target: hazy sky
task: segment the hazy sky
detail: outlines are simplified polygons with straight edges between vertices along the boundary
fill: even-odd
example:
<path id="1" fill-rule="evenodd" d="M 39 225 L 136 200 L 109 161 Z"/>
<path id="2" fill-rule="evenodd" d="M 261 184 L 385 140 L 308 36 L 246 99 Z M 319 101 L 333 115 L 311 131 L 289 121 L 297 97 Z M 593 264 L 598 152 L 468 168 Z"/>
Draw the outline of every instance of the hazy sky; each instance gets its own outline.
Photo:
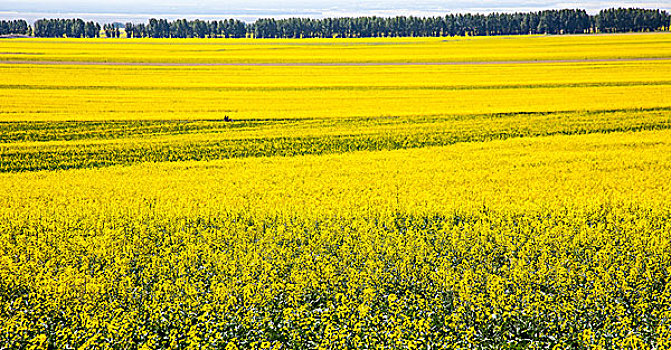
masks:
<path id="1" fill-rule="evenodd" d="M 232 17 L 247 20 L 253 20 L 260 17 L 285 17 L 294 16 L 327 17 L 369 15 L 387 16 L 402 15 L 413 15 L 426 16 L 460 12 L 505 12 L 568 8 L 581 8 L 597 13 L 599 9 L 613 7 L 635 7 L 656 8 L 671 10 L 671 0 L 657 1 L 579 1 L 501 0 L 474 1 L 462 0 L 451 1 L 441 0 L 390 0 L 386 1 L 374 0 L 231 0 L 196 0 L 192 1 L 180 0 L 108 0 L 104 1 L 76 0 L 0 0 L 0 18 L 22 18 L 33 20 L 43 17 L 70 17 L 77 16 L 85 19 L 106 20 L 122 20 L 143 21 L 150 17 L 177 18 L 181 17 L 211 19 Z"/>

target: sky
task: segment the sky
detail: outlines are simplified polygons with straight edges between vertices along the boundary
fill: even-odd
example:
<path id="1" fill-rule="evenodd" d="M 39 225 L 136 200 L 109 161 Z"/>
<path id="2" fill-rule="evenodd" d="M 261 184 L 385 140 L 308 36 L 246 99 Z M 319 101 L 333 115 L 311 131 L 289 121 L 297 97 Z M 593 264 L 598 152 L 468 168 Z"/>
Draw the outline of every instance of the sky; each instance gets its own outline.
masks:
<path id="1" fill-rule="evenodd" d="M 0 18 L 9 19 L 23 18 L 31 22 L 40 18 L 65 18 L 78 17 L 86 20 L 143 22 L 152 17 L 172 19 L 181 18 L 219 19 L 232 18 L 249 21 L 264 17 L 284 18 L 289 17 L 311 17 L 316 18 L 350 16 L 385 16 L 408 15 L 426 16 L 443 15 L 449 13 L 476 13 L 531 11 L 547 9 L 580 8 L 594 14 L 601 9 L 613 7 L 632 7 L 655 8 L 671 11 L 671 0 L 655 1 L 620 1 L 598 0 L 587 1 L 501 0 L 470 1 L 466 0 L 357 0 L 191 0 L 108 0 L 104 1 L 76 0 L 0 0 Z"/>

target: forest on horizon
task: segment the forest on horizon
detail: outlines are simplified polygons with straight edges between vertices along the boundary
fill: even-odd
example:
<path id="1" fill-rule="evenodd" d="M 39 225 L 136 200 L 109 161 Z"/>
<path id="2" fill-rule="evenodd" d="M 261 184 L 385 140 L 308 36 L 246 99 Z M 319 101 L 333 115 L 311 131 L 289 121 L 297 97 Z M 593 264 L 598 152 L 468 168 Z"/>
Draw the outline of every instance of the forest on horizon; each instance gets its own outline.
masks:
<path id="1" fill-rule="evenodd" d="M 0 36 L 20 35 L 42 37 L 92 38 L 99 37 L 118 38 L 122 37 L 131 38 L 336 38 L 393 37 L 427 37 L 550 34 L 576 34 L 667 31 L 671 24 L 671 15 L 662 9 L 611 8 L 592 15 L 581 9 L 548 10 L 535 12 L 477 14 L 451 14 L 440 17 L 397 16 L 393 17 L 350 17 L 317 19 L 309 18 L 291 18 L 283 19 L 263 18 L 249 24 L 235 19 L 215 21 L 177 19 L 173 21 L 152 18 L 146 23 L 100 23 L 78 19 L 39 19 L 32 26 L 24 20 L 0 20 Z"/>

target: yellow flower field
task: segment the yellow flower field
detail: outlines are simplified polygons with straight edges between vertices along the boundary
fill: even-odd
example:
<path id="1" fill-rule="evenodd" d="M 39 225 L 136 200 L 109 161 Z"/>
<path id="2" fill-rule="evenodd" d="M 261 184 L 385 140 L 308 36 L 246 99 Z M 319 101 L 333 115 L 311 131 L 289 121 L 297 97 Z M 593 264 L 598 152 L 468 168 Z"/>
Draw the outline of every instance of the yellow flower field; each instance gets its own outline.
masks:
<path id="1" fill-rule="evenodd" d="M 321 118 L 442 115 L 492 113 L 600 110 L 665 107 L 671 107 L 671 60 L 639 61 L 481 65 L 336 66 L 263 67 L 231 66 L 204 67 L 194 66 L 165 67 L 145 66 L 0 65 L 0 98 L 4 101 L 0 114 L 0 120 L 106 120 L 221 119 L 227 116 L 236 119 Z"/>
<path id="2" fill-rule="evenodd" d="M 4 341 L 15 344 L 23 335 L 50 331 L 54 341 L 82 344 L 101 331 L 116 342 L 148 343 L 152 348 L 198 340 L 216 347 L 238 340 L 241 347 L 281 344 L 356 348 L 378 344 L 394 347 L 413 347 L 427 342 L 454 347 L 487 347 L 489 337 L 542 341 L 538 335 L 548 331 L 558 337 L 553 342 L 565 346 L 576 340 L 587 347 L 608 348 L 634 340 L 639 348 L 668 346 L 669 293 L 663 282 L 668 277 L 671 242 L 669 220 L 671 144 L 669 131 L 539 138 L 460 144 L 448 147 L 325 156 L 140 165 L 131 167 L 2 175 L 3 237 L 2 281 L 8 297 L 20 292 L 21 298 L 2 301 L 5 307 L 20 310 L 22 300 L 41 309 L 33 316 L 16 312 L 3 324 Z M 71 310 L 61 322 L 53 319 L 60 310 Z M 650 333 L 641 333 L 642 327 L 653 327 Z"/>
<path id="3" fill-rule="evenodd" d="M 0 39 L 0 185 L 0 349 L 671 349 L 671 48 L 668 34 L 502 37 L 450 39 L 216 40 L 122 40 Z M 444 64 L 473 61 L 542 61 L 486 64 Z M 376 65 L 332 65 L 345 62 L 372 62 Z M 251 62 L 268 62 L 276 65 L 242 65 Z M 233 65 L 196 65 L 225 62 Z M 289 65 L 285 62 L 322 63 Z"/>
<path id="4" fill-rule="evenodd" d="M 304 62 L 327 63 L 358 62 L 446 62 L 533 60 L 640 58 L 668 58 L 671 54 L 671 36 L 667 33 L 625 35 L 571 36 L 541 36 L 467 37 L 435 38 L 372 38 L 348 39 L 237 39 L 230 40 L 214 39 L 44 39 L 37 38 L 8 40 L 2 40 L 0 60 L 114 62 L 152 62 L 215 63 Z"/>

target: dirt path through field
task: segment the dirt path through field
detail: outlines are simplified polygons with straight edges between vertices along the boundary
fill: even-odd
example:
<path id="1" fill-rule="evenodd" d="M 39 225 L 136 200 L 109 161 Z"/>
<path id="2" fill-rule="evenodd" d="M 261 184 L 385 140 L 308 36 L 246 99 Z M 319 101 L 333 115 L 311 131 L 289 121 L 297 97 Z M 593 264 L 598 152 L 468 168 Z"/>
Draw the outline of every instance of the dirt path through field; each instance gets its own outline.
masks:
<path id="1" fill-rule="evenodd" d="M 235 63 L 196 63 L 174 62 L 103 62 L 81 61 L 42 61 L 20 60 L 10 60 L 4 61 L 0 60 L 0 64 L 25 65 L 103 65 L 126 66 L 253 66 L 265 67 L 270 66 L 286 67 L 299 66 L 400 66 L 423 65 L 498 65 L 521 64 L 543 64 L 566 63 L 605 62 L 648 61 L 656 61 L 671 60 L 671 57 L 659 57 L 655 58 L 626 58 L 604 59 L 572 59 L 550 60 L 513 60 L 491 61 L 462 61 L 440 62 L 283 62 Z"/>

